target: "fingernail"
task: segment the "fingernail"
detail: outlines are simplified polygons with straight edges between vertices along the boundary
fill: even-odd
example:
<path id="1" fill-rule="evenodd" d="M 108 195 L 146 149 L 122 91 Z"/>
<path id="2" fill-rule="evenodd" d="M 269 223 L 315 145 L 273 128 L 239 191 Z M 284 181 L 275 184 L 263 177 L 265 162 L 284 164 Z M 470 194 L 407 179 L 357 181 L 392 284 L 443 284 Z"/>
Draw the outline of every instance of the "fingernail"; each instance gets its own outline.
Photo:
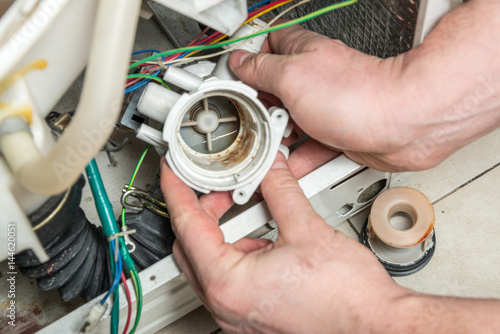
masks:
<path id="1" fill-rule="evenodd" d="M 248 57 L 252 55 L 252 53 L 244 50 L 238 50 L 237 52 L 236 50 L 230 58 L 229 62 L 231 69 L 234 69 L 239 67 Z"/>
<path id="2" fill-rule="evenodd" d="M 284 156 L 281 152 L 278 152 L 278 154 L 271 168 L 272 169 L 289 169 L 287 162 Z"/>

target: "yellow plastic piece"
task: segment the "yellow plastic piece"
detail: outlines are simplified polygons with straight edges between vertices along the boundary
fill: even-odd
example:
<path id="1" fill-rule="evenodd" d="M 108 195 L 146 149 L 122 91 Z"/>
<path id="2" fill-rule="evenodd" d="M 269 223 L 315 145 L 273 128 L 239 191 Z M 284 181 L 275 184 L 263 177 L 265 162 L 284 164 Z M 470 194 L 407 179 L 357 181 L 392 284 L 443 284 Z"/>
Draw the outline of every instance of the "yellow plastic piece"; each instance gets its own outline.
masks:
<path id="1" fill-rule="evenodd" d="M 28 73 L 34 70 L 38 70 L 46 68 L 47 63 L 44 59 L 39 59 L 27 65 L 9 76 L 4 80 L 0 84 L 0 96 L 4 94 L 16 81 L 24 77 Z M 29 106 L 21 105 L 17 105 L 9 103 L 0 102 L 0 124 L 5 118 L 18 116 L 24 118 L 27 123 L 31 125 L 32 119 L 32 111 Z"/>

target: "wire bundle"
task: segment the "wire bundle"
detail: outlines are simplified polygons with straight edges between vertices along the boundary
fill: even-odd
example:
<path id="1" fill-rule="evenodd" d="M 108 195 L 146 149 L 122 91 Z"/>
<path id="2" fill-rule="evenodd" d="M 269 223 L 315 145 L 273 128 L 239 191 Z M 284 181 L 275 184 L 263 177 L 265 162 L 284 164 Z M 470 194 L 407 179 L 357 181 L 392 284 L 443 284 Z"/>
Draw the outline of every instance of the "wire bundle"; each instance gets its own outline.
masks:
<path id="1" fill-rule="evenodd" d="M 359 0 L 346 0 L 326 7 L 299 18 L 261 30 L 261 31 L 245 36 L 228 40 L 220 41 L 227 36 L 216 37 L 211 43 L 200 45 L 196 45 L 196 44 L 178 49 L 176 49 L 165 51 L 153 56 L 147 57 L 141 60 L 133 62 L 129 67 L 129 70 L 145 64 L 151 64 L 151 61 L 158 57 L 165 56 L 170 56 L 189 52 L 220 48 L 220 47 L 242 41 L 264 34 L 289 27 L 293 25 L 301 23 L 327 13 L 331 11 L 355 4 Z M 271 4 L 267 5 L 265 9 L 260 9 L 250 17 L 250 21 L 276 8 L 277 8 L 294 0 L 282 0 L 280 1 L 276 1 Z M 166 66 L 175 63 L 177 59 L 166 58 L 162 65 Z M 310 1 L 312 0 L 306 0 L 296 4 L 299 5 Z M 220 53 L 205 56 L 205 58 L 217 55 L 220 55 Z M 222 52 L 228 52 L 232 50 L 229 49 Z M 195 60 L 195 58 L 189 58 L 189 60 Z M 281 13 L 280 16 L 286 12 L 286 11 Z M 248 20 L 243 24 L 247 24 Z"/>
<path id="2" fill-rule="evenodd" d="M 244 43 L 247 39 L 291 26 L 311 19 L 331 11 L 356 3 L 359 0 L 349 0 L 334 4 L 297 19 L 271 27 L 276 20 L 290 10 L 312 0 L 304 0 L 289 8 L 281 13 L 261 31 L 244 37 L 228 40 L 226 35 L 219 32 L 215 32 L 204 38 L 201 37 L 210 29 L 208 27 L 203 31 L 191 42 L 184 48 L 170 50 L 162 52 L 150 49 L 135 52 L 131 55 L 150 52 L 155 54 L 138 61 L 134 61 L 129 67 L 130 71 L 140 66 L 144 68 L 138 73 L 133 73 L 128 75 L 127 80 L 125 94 L 129 93 L 143 86 L 153 80 L 167 87 L 169 86 L 158 76 L 162 70 L 171 65 L 187 63 L 192 61 L 214 57 L 231 51 L 240 44 L 220 52 L 199 57 L 191 57 L 195 54 L 201 51 L 218 48 L 230 44 L 237 42 Z M 272 2 L 270 0 L 266 0 L 258 3 L 248 9 L 249 13 L 246 20 L 242 26 L 263 15 L 271 11 L 294 1 L 295 0 L 280 0 Z"/>
<path id="3" fill-rule="evenodd" d="M 88 164 L 86 171 L 94 198 L 96 207 L 106 236 L 108 237 L 112 267 L 112 274 L 114 278 L 112 286 L 101 301 L 99 305 L 105 305 L 107 299 L 113 294 L 113 306 L 111 314 L 111 334 L 118 333 L 119 317 L 119 290 L 117 289 L 121 280 L 127 297 L 128 307 L 128 312 L 127 319 L 123 333 L 126 334 L 131 320 L 132 306 L 132 302 L 125 275 L 128 271 L 132 279 L 137 301 L 137 309 L 135 321 L 130 333 L 134 333 L 139 323 L 142 309 L 142 291 L 141 282 L 136 268 L 134 262 L 130 256 L 128 248 L 125 243 L 123 236 L 123 232 L 120 232 L 115 220 L 112 206 L 106 193 L 96 161 L 94 159 Z"/>

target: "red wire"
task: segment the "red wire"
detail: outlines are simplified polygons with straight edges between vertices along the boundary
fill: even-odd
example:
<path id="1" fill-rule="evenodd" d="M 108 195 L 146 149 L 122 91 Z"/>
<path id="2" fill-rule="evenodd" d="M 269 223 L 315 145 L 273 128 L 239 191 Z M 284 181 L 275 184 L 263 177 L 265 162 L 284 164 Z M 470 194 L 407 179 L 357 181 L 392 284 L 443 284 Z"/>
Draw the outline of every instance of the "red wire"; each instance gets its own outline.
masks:
<path id="1" fill-rule="evenodd" d="M 190 42 L 187 46 L 190 46 L 197 42 L 209 29 L 209 27 L 206 27 L 201 33 Z"/>
<path id="2" fill-rule="evenodd" d="M 130 292 L 128 286 L 126 282 L 126 278 L 123 271 L 122 270 L 121 277 L 121 278 L 126 294 L 128 306 L 128 311 L 127 318 L 124 330 L 123 329 L 123 334 L 126 334 L 130 323 L 132 312 L 132 304 Z"/>

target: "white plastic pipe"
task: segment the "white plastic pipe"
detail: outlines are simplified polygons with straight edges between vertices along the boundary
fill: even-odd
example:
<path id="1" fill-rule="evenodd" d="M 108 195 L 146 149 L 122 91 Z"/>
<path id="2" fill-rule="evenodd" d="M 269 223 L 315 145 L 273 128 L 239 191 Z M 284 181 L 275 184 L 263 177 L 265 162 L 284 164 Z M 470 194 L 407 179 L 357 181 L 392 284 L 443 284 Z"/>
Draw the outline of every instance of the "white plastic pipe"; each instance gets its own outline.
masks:
<path id="1" fill-rule="evenodd" d="M 41 158 L 40 152 L 34 142 L 31 134 L 24 131 L 20 131 L 12 133 L 4 134 L 0 137 L 0 146 L 5 159 L 8 163 L 14 174 L 24 165 L 35 158 Z"/>
<path id="2" fill-rule="evenodd" d="M 111 133 L 120 111 L 123 97 L 123 89 L 137 25 L 142 0 L 107 0 L 99 1 L 89 58 L 82 95 L 73 120 L 48 155 L 42 158 L 32 160 L 20 169 L 16 176 L 25 187 L 35 193 L 49 195 L 61 193 L 75 182 L 88 162 L 101 148 L 107 140 Z"/>
<path id="3" fill-rule="evenodd" d="M 141 96 L 137 105 L 137 109 L 140 113 L 153 119 L 161 123 L 165 122 L 168 113 L 177 100 L 180 98 L 180 95 L 166 88 L 154 83 L 149 83 L 146 87 Z"/>
<path id="4" fill-rule="evenodd" d="M 182 69 L 172 66 L 170 66 L 166 71 L 164 76 L 164 80 L 172 84 L 189 92 L 194 90 L 198 88 L 203 81 L 201 78 L 194 74 Z"/>

